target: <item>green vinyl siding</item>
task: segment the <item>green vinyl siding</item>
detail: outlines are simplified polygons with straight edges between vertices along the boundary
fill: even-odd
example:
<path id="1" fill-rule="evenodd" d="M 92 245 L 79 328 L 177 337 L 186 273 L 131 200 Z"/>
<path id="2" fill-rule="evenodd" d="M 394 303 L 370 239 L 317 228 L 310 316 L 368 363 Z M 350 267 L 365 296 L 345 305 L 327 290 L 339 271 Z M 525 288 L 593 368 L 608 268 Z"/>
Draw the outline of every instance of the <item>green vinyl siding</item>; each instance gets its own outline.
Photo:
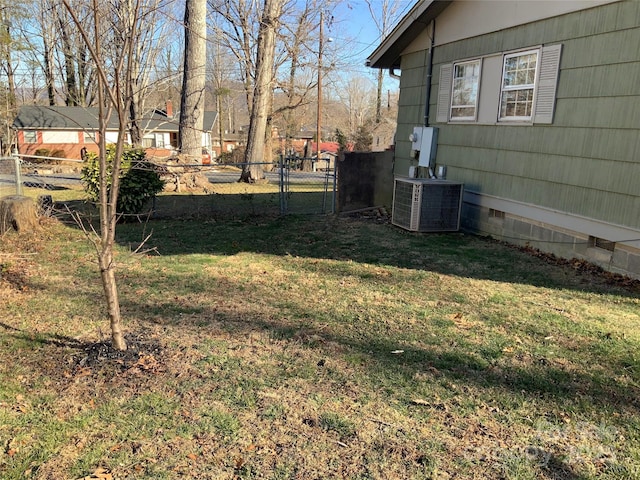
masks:
<path id="1" fill-rule="evenodd" d="M 480 149 L 473 147 L 452 146 L 443 149 L 447 155 L 458 160 L 448 163 L 449 168 L 481 172 L 494 176 L 493 172 L 501 172 L 495 177 L 521 177 L 525 179 L 535 179 L 540 181 L 596 190 L 601 190 L 631 196 L 638 193 L 637 181 L 640 177 L 640 163 L 621 163 L 609 160 L 605 161 L 572 156 L 547 155 L 542 162 L 540 153 L 532 153 L 517 151 L 486 149 Z M 553 170 L 547 167 L 548 162 L 553 162 Z"/>
<path id="2" fill-rule="evenodd" d="M 436 164 L 447 166 L 447 178 L 464 182 L 468 190 L 633 228 L 640 228 L 640 2 L 629 0 L 597 7 L 435 47 L 430 105 L 432 124 L 440 128 Z M 460 60 L 552 44 L 563 44 L 553 124 L 508 125 L 490 121 L 483 123 L 435 123 L 440 66 Z M 398 121 L 396 173 L 404 175 L 411 162 L 408 136 L 414 127 L 423 123 L 425 70 L 416 65 L 417 59 L 427 59 L 426 51 L 406 55 L 410 73 L 405 81 L 405 57 L 402 58 L 401 98 L 405 85 L 410 86 L 400 106 Z M 422 75 L 422 86 L 416 84 L 416 75 Z"/>
<path id="3" fill-rule="evenodd" d="M 398 104 L 400 106 L 414 106 L 424 102 L 424 96 L 425 88 L 424 85 L 416 87 L 410 87 L 403 89 L 399 97 Z"/>
<path id="4" fill-rule="evenodd" d="M 556 117 L 554 124 L 558 127 L 589 127 L 623 129 L 632 129 L 637 130 L 640 125 L 640 94 L 633 96 L 588 98 L 557 98 Z M 640 61 L 636 67 L 640 69 Z M 613 78 L 608 81 L 614 82 Z"/>
<path id="5" fill-rule="evenodd" d="M 473 148 L 534 152 L 543 155 L 557 155 L 606 160 L 610 160 L 622 163 L 640 163 L 640 136 L 637 130 L 631 129 L 570 128 L 570 130 L 549 126 L 530 128 L 518 126 L 496 128 L 492 126 L 472 126 L 465 125 L 461 128 L 444 128 L 440 125 L 440 133 L 439 140 L 440 144 L 467 146 Z"/>
<path id="6" fill-rule="evenodd" d="M 583 67 L 590 67 L 602 65 L 613 65 L 637 61 L 637 53 L 640 49 L 640 32 L 637 27 L 632 29 L 618 30 L 583 38 L 564 38 L 559 40 L 572 52 L 572 56 L 564 56 L 562 63 L 563 69 L 569 69 Z"/>
<path id="7" fill-rule="evenodd" d="M 395 150 L 396 154 L 395 172 L 406 175 L 411 164 L 411 144 L 409 137 L 413 130 L 414 126 L 422 125 L 424 121 L 426 91 L 425 82 L 427 67 L 428 52 L 422 51 L 415 53 L 402 56 L 400 90 L 398 104 L 400 113 L 397 122 Z"/>
<path id="8" fill-rule="evenodd" d="M 628 62 L 626 63 L 588 67 L 581 67 L 570 69 L 565 68 L 562 72 L 563 77 L 562 88 L 557 93 L 557 98 L 570 98 L 619 97 L 636 95 L 640 81 L 640 71 L 634 63 Z M 615 82 L 611 83 L 611 78 L 615 78 Z"/>

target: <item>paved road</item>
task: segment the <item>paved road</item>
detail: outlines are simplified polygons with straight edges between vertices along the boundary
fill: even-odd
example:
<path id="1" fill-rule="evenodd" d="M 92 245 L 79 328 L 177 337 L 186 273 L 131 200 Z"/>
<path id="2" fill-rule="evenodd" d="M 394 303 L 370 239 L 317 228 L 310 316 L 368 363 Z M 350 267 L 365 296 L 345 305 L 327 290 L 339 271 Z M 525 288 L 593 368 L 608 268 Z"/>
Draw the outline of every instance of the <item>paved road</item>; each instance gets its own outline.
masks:
<path id="1" fill-rule="evenodd" d="M 38 188 L 52 188 L 50 189 L 63 188 L 66 186 L 77 186 L 81 185 L 81 177 L 79 173 L 63 173 L 58 174 L 22 174 L 23 185 L 27 187 Z M 289 183 L 325 183 L 327 174 L 324 172 L 312 172 L 290 171 L 288 177 Z M 216 171 L 215 167 L 211 168 L 204 167 L 202 171 L 211 183 L 232 183 L 238 180 L 240 173 L 233 171 Z M 0 186 L 4 189 L 14 185 L 15 179 L 12 175 L 0 174 Z M 266 178 L 272 183 L 279 183 L 280 179 L 280 174 L 279 169 L 271 172 L 265 172 Z M 330 173 L 329 183 L 333 183 L 332 173 Z"/>

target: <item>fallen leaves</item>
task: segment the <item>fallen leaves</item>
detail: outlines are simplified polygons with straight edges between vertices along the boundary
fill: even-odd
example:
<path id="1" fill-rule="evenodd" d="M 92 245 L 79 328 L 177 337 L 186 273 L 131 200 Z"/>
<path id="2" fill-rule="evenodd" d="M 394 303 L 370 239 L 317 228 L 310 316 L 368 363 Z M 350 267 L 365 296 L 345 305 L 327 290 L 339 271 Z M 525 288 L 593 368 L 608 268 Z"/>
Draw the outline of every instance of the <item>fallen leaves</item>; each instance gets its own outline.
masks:
<path id="1" fill-rule="evenodd" d="M 11 407 L 14 412 L 18 413 L 23 414 L 28 412 L 28 406 L 23 395 L 19 394 L 17 394 L 15 399 L 15 403 Z"/>
<path id="2" fill-rule="evenodd" d="M 139 359 L 129 368 L 127 373 L 134 374 L 143 372 L 156 373 L 162 371 L 160 362 L 156 359 L 154 355 L 148 354 L 150 355 L 140 355 Z"/>
<path id="3" fill-rule="evenodd" d="M 102 468 L 97 468 L 93 473 L 87 476 L 83 477 L 82 477 L 78 480 L 93 480 L 97 479 L 104 480 L 112 480 L 114 479 L 113 474 L 110 473 L 109 470 Z"/>
<path id="4" fill-rule="evenodd" d="M 449 319 L 454 322 L 457 327 L 463 329 L 469 329 L 474 328 L 476 324 L 466 319 L 462 313 L 458 312 L 449 315 Z"/>

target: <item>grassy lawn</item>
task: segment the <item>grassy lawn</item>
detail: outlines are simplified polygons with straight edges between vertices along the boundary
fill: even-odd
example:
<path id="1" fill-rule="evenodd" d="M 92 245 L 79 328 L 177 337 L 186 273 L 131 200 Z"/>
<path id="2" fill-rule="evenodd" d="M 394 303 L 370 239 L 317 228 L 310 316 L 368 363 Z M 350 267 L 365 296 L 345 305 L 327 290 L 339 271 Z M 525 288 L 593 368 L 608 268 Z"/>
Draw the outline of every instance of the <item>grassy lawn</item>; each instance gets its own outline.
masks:
<path id="1" fill-rule="evenodd" d="M 637 285 L 555 264 L 495 242 L 463 234 L 423 235 L 405 232 L 373 218 L 292 217 L 217 221 L 158 221 L 121 225 L 118 239 L 119 285 L 130 350 L 120 354 L 108 348 L 108 328 L 93 248 L 76 228 L 51 221 L 36 235 L 7 234 L 0 239 L 0 478 L 225 479 L 640 479 L 640 290 Z M 151 231 L 153 237 L 136 253 L 132 253 Z"/>

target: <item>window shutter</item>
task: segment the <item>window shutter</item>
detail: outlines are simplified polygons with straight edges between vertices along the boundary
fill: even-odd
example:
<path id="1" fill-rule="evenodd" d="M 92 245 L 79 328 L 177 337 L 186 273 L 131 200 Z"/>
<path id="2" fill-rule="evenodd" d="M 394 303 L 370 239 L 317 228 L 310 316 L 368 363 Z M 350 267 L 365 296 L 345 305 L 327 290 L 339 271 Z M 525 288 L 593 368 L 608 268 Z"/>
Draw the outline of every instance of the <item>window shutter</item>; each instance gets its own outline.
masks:
<path id="1" fill-rule="evenodd" d="M 449 119 L 451 90 L 452 84 L 452 74 L 453 64 L 445 64 L 440 66 L 440 72 L 439 87 L 437 103 L 437 112 L 436 121 L 440 123 L 446 123 Z"/>
<path id="2" fill-rule="evenodd" d="M 553 119 L 558 76 L 562 45 L 558 44 L 542 48 L 540 68 L 534 119 L 534 123 L 551 124 Z"/>

